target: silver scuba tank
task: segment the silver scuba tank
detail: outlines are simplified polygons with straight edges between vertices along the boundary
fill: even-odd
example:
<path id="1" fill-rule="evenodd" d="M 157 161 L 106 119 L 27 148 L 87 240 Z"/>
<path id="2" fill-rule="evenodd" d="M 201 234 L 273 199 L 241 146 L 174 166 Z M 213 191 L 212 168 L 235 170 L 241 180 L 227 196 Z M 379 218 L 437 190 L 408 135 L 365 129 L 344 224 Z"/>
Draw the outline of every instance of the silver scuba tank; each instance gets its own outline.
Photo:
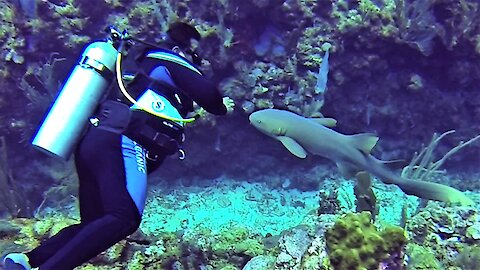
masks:
<path id="1" fill-rule="evenodd" d="M 67 159 L 71 156 L 88 123 L 89 118 L 91 117 L 105 93 L 108 86 L 114 77 L 115 64 L 118 51 L 114 47 L 111 42 L 98 41 L 90 44 L 83 52 L 80 60 L 74 68 L 58 95 L 46 117 L 39 129 L 32 142 L 34 146 L 51 154 Z"/>

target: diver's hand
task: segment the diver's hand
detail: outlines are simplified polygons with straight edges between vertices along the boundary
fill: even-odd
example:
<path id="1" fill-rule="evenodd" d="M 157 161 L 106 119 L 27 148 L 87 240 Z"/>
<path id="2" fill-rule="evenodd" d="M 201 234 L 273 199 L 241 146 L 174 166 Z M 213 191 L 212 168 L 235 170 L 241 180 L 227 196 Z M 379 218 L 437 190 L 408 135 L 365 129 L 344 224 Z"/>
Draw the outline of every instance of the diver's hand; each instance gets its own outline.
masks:
<path id="1" fill-rule="evenodd" d="M 235 106 L 234 100 L 227 96 L 222 98 L 224 99 L 222 100 L 224 105 L 227 109 L 227 113 L 229 113 L 233 111 Z"/>

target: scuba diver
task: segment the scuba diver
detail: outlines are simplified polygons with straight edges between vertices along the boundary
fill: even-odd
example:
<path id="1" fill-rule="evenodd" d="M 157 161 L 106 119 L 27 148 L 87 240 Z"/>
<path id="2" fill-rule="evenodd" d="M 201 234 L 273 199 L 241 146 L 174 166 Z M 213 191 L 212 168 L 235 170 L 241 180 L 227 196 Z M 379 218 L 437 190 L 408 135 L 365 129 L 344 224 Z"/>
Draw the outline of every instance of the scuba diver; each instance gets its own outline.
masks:
<path id="1" fill-rule="evenodd" d="M 171 24 L 160 47 L 127 37 L 110 27 L 114 37 L 112 43 L 118 55 L 116 59 L 104 60 L 116 66 L 116 72 L 110 72 L 94 59 L 101 51 L 96 44 L 88 57 L 83 57 L 80 64 L 72 71 L 69 81 L 76 75 L 77 67 L 79 73 L 110 78 L 108 87 L 101 101 L 96 102 L 95 111 L 85 120 L 86 132 L 70 132 L 71 126 L 66 124 L 55 140 L 51 140 L 52 132 L 46 129 L 50 118 L 55 118 L 54 125 L 62 125 L 55 114 L 55 107 L 60 105 L 63 118 L 68 117 L 66 110 L 82 111 L 82 105 L 89 102 L 88 96 L 76 105 L 61 106 L 62 97 L 68 85 L 75 84 L 75 99 L 86 78 L 75 79 L 75 83 L 66 83 L 35 138 L 33 144 L 59 156 L 68 158 L 70 151 L 75 153 L 75 164 L 79 180 L 79 191 L 80 223 L 65 228 L 27 253 L 10 253 L 3 258 L 4 269 L 70 270 L 88 261 L 134 232 L 139 228 L 146 199 L 147 183 L 147 174 L 158 168 L 167 156 L 177 154 L 181 160 L 186 156 L 182 148 L 185 123 L 196 119 L 188 116 L 194 111 L 194 103 L 214 115 L 224 115 L 234 107 L 233 101 L 227 97 L 222 97 L 215 84 L 208 80 L 198 68 L 202 60 L 195 51 L 194 45 L 201 37 L 198 31 L 191 25 L 181 22 Z M 69 133 L 82 133 L 74 147 L 66 144 L 59 150 L 55 149 Z M 132 67 L 132 73 L 120 72 L 121 53 L 128 48 L 128 57 L 122 66 L 125 71 Z M 111 83 L 116 74 L 117 83 Z"/>

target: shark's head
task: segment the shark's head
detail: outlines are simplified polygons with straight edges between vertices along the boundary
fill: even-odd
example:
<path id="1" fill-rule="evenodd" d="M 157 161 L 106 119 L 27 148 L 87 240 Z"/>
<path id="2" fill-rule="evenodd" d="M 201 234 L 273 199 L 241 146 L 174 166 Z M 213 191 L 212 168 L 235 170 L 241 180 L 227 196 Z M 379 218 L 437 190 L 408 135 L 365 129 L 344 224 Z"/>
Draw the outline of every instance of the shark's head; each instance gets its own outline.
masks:
<path id="1" fill-rule="evenodd" d="M 286 127 L 284 119 L 285 114 L 290 112 L 280 110 L 272 109 L 266 109 L 258 111 L 252 113 L 249 117 L 250 123 L 256 128 L 263 133 L 269 136 L 275 137 L 278 136 L 284 136 L 286 132 Z"/>

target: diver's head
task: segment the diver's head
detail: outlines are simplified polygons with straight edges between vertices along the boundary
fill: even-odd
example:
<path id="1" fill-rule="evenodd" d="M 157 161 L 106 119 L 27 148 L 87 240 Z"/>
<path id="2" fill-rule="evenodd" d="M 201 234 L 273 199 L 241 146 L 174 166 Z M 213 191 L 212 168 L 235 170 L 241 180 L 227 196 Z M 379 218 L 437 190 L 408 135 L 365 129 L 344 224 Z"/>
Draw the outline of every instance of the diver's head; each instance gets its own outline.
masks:
<path id="1" fill-rule="evenodd" d="M 193 26 L 183 22 L 175 22 L 169 26 L 169 28 L 167 31 L 167 36 L 170 42 L 178 46 L 182 49 L 186 49 L 191 48 L 192 44 L 192 40 L 196 40 L 198 42 L 201 38 L 200 33 Z"/>
<path id="2" fill-rule="evenodd" d="M 172 50 L 182 56 L 187 58 L 197 65 L 201 65 L 202 59 L 196 51 L 196 49 L 201 38 L 200 33 L 192 25 L 182 22 L 175 22 L 169 26 L 169 29 L 167 30 L 166 41 Z"/>

